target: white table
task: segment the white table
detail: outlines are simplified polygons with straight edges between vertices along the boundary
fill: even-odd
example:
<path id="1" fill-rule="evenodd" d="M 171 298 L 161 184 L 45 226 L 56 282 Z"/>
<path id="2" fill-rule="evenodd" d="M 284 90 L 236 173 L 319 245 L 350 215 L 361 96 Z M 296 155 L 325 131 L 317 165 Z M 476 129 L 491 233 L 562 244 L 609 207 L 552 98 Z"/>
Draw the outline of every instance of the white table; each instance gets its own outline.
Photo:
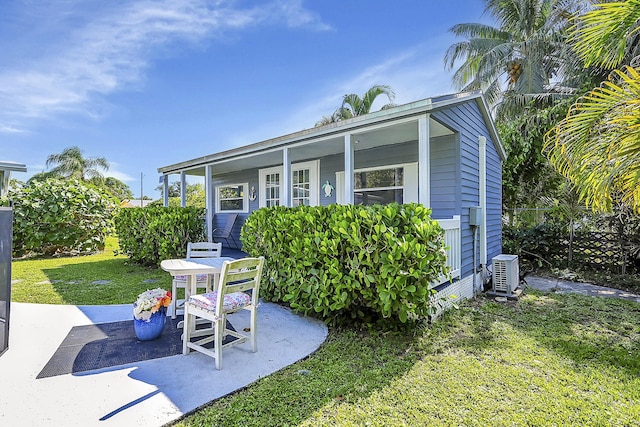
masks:
<path id="1" fill-rule="evenodd" d="M 236 259 L 229 257 L 218 257 L 216 258 L 205 258 L 175 259 L 163 260 L 160 265 L 162 269 L 168 272 L 173 276 L 181 275 L 185 275 L 187 278 L 185 289 L 185 301 L 189 300 L 189 296 L 196 293 L 196 283 L 198 274 L 213 274 L 212 287 L 214 291 L 217 287 L 218 279 L 224 261 L 232 261 Z M 182 327 L 182 322 L 179 322 L 178 327 Z M 171 296 L 174 298 L 177 296 Z"/>

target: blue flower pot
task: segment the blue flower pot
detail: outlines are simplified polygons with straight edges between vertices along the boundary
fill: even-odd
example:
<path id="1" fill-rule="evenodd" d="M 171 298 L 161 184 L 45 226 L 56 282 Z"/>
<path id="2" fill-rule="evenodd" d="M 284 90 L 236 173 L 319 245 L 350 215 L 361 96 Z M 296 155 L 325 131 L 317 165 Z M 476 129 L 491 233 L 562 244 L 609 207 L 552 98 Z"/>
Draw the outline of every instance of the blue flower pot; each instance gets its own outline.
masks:
<path id="1" fill-rule="evenodd" d="M 152 315 L 148 321 L 143 320 L 133 319 L 134 323 L 134 330 L 137 338 L 141 341 L 153 340 L 160 336 L 166 322 L 166 309 L 164 307 Z"/>

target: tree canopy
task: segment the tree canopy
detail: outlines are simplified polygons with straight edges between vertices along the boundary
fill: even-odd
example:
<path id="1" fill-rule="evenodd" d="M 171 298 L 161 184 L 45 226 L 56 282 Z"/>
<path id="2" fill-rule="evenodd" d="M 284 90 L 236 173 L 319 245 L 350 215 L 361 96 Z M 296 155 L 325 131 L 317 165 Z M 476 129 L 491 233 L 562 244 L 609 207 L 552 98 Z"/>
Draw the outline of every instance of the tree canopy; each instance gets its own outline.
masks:
<path id="1" fill-rule="evenodd" d="M 386 85 L 374 85 L 361 97 L 356 94 L 350 94 L 344 95 L 341 106 L 331 115 L 323 117 L 320 121 L 316 122 L 315 126 L 319 126 L 370 113 L 374 102 L 381 95 L 386 95 L 390 102 L 382 106 L 382 110 L 395 106 L 393 102 L 395 98 L 395 93 L 391 87 Z"/>
<path id="2" fill-rule="evenodd" d="M 609 79 L 579 99 L 571 108 L 567 116 L 546 135 L 545 149 L 550 160 L 555 167 L 575 184 L 582 199 L 593 209 L 610 211 L 615 200 L 620 200 L 631 205 L 636 212 L 640 212 L 640 129 L 640 68 L 635 68 L 638 30 L 640 19 L 640 0 L 631 0 L 624 2 L 603 3 L 578 18 L 572 29 L 571 39 L 576 42 L 576 50 L 582 56 L 586 63 L 609 67 L 621 65 L 624 60 L 630 61 L 620 69 L 613 71 Z"/>
<path id="3" fill-rule="evenodd" d="M 74 177 L 84 181 L 94 178 L 102 178 L 103 174 L 98 169 L 109 170 L 109 164 L 105 157 L 85 158 L 80 149 L 76 146 L 72 146 L 64 149 L 61 153 L 48 156 L 46 163 L 47 167 L 54 164 L 56 166 L 48 173 L 64 177 Z"/>

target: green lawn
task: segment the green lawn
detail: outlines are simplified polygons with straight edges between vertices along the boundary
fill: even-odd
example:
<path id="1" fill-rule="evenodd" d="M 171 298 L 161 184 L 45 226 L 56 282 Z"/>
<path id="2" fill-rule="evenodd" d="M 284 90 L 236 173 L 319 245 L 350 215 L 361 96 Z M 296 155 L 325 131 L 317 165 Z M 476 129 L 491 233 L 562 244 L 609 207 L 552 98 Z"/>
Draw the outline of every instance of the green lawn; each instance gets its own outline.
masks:
<path id="1" fill-rule="evenodd" d="M 127 304 L 135 302 L 139 294 L 148 289 L 160 287 L 171 290 L 171 276 L 161 269 L 143 267 L 130 263 L 125 255 L 114 256 L 114 252 L 117 248 L 117 238 L 108 238 L 104 253 L 88 256 L 22 260 L 14 260 L 12 264 L 12 301 L 35 303 L 87 305 L 100 304 Z M 110 283 L 92 283 L 107 281 Z"/>
<path id="2" fill-rule="evenodd" d="M 640 304 L 628 301 L 571 295 L 545 294 L 530 290 L 518 302 L 498 303 L 482 297 L 462 304 L 460 310 L 449 312 L 432 327 L 423 326 L 411 332 L 362 331 L 355 328 L 331 329 L 326 343 L 308 358 L 263 379 L 245 389 L 217 401 L 175 424 L 179 426 L 575 426 L 640 426 Z M 77 258 L 19 261 L 13 262 L 13 279 L 22 280 L 13 285 L 13 301 L 78 304 L 131 303 L 140 292 L 150 287 L 170 287 L 170 276 L 163 271 L 128 265 L 125 257 L 113 257 L 113 241 L 105 254 Z M 111 284 L 90 284 L 96 280 L 112 280 Z M 158 283 L 144 284 L 144 279 L 159 279 Z"/>
<path id="3" fill-rule="evenodd" d="M 531 290 L 518 303 L 496 303 L 484 298 L 462 305 L 460 310 L 449 313 L 432 327 L 418 329 L 414 335 L 374 332 L 361 334 L 353 330 L 331 330 L 328 341 L 309 358 L 264 379 L 248 388 L 214 403 L 175 425 L 182 426 L 640 426 L 640 304 L 627 301 L 593 298 L 577 295 L 546 295 Z"/>

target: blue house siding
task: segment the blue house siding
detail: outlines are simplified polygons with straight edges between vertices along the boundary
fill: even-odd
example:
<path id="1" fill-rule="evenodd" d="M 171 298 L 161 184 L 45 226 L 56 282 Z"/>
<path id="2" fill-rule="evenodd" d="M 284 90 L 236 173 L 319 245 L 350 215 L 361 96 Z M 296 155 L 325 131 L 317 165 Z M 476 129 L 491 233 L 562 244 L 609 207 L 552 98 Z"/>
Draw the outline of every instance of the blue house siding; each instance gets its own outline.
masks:
<path id="1" fill-rule="evenodd" d="M 431 139 L 430 144 L 430 155 L 431 159 L 430 164 L 431 169 L 430 174 L 430 206 L 432 210 L 432 217 L 438 219 L 447 219 L 459 214 L 460 208 L 460 200 L 458 196 L 458 189 L 460 185 L 460 171 L 458 159 L 459 154 L 458 149 L 457 135 L 451 135 Z"/>
<path id="2" fill-rule="evenodd" d="M 504 153 L 501 147 L 495 147 L 493 139 L 498 137 L 487 116 L 486 105 L 479 94 L 447 96 L 417 102 L 386 111 L 315 129 L 310 129 L 174 165 L 161 170 L 166 174 L 192 170 L 200 173 L 206 165 L 211 165 L 214 175 L 209 183 L 212 187 L 213 228 L 226 224 L 227 213 L 216 213 L 215 187 L 236 183 L 247 183 L 247 191 L 255 187 L 258 199 L 249 202 L 248 213 L 240 213 L 234 229 L 234 237 L 238 242 L 242 225 L 250 212 L 259 208 L 261 197 L 259 183 L 260 169 L 278 165 L 278 149 L 287 147 L 291 150 L 289 158 L 304 161 L 318 160 L 305 157 L 339 150 L 340 138 L 347 134 L 357 135 L 361 142 L 354 153 L 354 169 L 361 169 L 418 162 L 418 118 L 429 115 L 433 131 L 440 135 L 447 132 L 432 121 L 436 121 L 451 130 L 452 134 L 430 138 L 429 195 L 433 219 L 448 219 L 458 214 L 461 220 L 462 260 L 461 277 L 469 279 L 475 269 L 473 260 L 476 255 L 476 266 L 480 264 L 480 236 L 477 236 L 474 255 L 474 228 L 469 225 L 469 208 L 480 205 L 479 152 L 479 136 L 487 138 L 486 151 L 486 247 L 487 263 L 501 251 L 501 163 Z M 318 192 L 320 206 L 336 203 L 344 188 L 338 188 L 336 173 L 344 171 L 344 153 L 325 155 L 319 159 Z M 321 186 L 328 181 L 336 189 L 326 198 Z M 364 150 L 358 150 L 368 144 L 380 144 L 384 141 L 386 145 Z M 407 177 L 415 178 L 415 169 L 408 169 Z M 412 187 L 411 200 L 418 196 L 417 189 Z M 328 149 L 324 150 L 322 146 L 326 141 Z"/>
<path id="3" fill-rule="evenodd" d="M 491 140 L 483 117 L 476 103 L 465 103 L 431 114 L 435 119 L 459 132 L 459 157 L 458 162 L 460 169 L 459 192 L 459 204 L 455 213 L 461 216 L 462 262 L 462 277 L 470 275 L 474 272 L 473 262 L 474 250 L 474 230 L 469 224 L 469 208 L 480 205 L 479 180 L 479 149 L 478 136 L 487 136 L 487 239 L 488 247 L 487 251 L 488 261 L 496 252 L 496 244 L 501 246 L 500 236 L 501 224 L 501 203 L 499 194 L 495 192 L 501 188 L 501 177 L 499 156 Z M 476 257 L 479 264 L 479 235 L 476 246 Z"/>

